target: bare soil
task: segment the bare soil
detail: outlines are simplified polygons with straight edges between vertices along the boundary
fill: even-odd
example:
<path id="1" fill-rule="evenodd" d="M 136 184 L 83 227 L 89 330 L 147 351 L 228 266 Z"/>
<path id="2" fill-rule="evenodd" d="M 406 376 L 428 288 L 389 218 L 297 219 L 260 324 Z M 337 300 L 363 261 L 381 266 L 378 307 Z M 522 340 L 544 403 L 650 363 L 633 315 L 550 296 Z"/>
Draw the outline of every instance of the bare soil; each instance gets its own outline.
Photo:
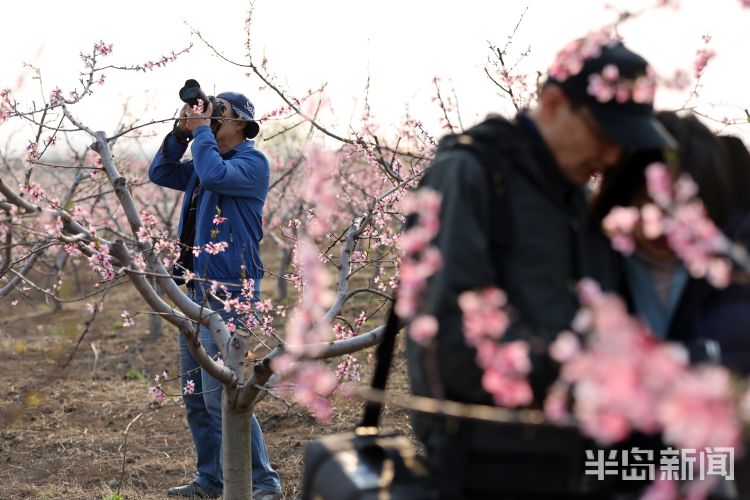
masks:
<path id="1" fill-rule="evenodd" d="M 165 323 L 161 338 L 151 339 L 146 316 L 137 316 L 135 326 L 123 329 L 120 314 L 124 308 L 133 312 L 147 309 L 130 284 L 113 288 L 69 366 L 63 367 L 83 330 L 83 323 L 89 316 L 83 302 L 66 304 L 56 312 L 51 304 L 20 301 L 14 307 L 6 297 L 0 319 L 0 494 L 0 499 L 107 499 L 117 492 L 129 499 L 162 499 L 168 487 L 190 482 L 194 474 L 194 450 L 180 397 L 171 397 L 162 403 L 155 403 L 147 392 L 155 373 L 178 374 L 177 330 Z M 267 397 L 255 410 L 265 434 L 271 461 L 283 481 L 283 498 L 294 499 L 299 494 L 305 445 L 317 436 L 351 430 L 361 416 L 361 402 L 338 398 L 331 422 L 321 425 L 299 405 Z M 409 432 L 408 414 L 395 408 L 386 408 L 383 426 Z M 403 353 L 394 359 L 395 373 L 389 389 L 406 393 Z M 363 365 L 363 382 L 368 381 L 371 350 L 357 354 Z M 165 386 L 174 394 L 180 392 L 178 381 Z M 126 436 L 126 427 L 138 416 Z"/>

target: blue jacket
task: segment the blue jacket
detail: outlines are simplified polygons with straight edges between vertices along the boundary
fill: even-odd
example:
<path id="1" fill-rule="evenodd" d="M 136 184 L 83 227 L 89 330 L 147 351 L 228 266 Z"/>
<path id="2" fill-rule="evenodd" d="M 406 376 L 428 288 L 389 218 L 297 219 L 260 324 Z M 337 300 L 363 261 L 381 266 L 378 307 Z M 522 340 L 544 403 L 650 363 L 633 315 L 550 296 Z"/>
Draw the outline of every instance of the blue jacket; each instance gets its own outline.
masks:
<path id="1" fill-rule="evenodd" d="M 185 192 L 178 230 L 180 235 L 190 203 L 190 199 L 197 181 L 200 180 L 196 219 L 196 228 L 194 246 L 201 247 L 201 254 L 194 259 L 194 271 L 198 277 L 235 284 L 229 289 L 238 289 L 243 278 L 261 279 L 264 273 L 260 255 L 259 244 L 263 236 L 262 213 L 269 186 L 270 168 L 267 158 L 254 147 L 254 141 L 246 141 L 222 155 L 213 134 L 208 126 L 201 126 L 195 129 L 192 145 L 193 160 L 180 161 L 187 148 L 186 144 L 179 143 L 171 133 L 166 137 L 162 146 L 155 156 L 149 169 L 149 177 L 151 181 L 161 186 Z M 207 242 L 226 242 L 230 246 L 224 251 L 213 256 L 202 250 Z M 226 221 L 218 225 L 212 223 L 218 209 Z M 199 285 L 195 291 L 202 297 Z"/>

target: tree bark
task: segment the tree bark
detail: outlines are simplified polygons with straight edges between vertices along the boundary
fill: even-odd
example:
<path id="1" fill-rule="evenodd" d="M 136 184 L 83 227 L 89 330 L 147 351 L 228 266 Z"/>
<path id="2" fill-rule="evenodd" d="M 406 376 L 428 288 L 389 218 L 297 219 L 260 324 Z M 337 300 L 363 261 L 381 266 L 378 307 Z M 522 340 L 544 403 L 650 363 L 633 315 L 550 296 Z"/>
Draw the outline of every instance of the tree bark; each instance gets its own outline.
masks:
<path id="1" fill-rule="evenodd" d="M 252 497 L 251 417 L 254 404 L 241 407 L 238 403 L 239 392 L 237 388 L 225 383 L 222 398 L 222 437 L 223 471 L 224 484 L 223 495 L 224 500 L 245 500 Z M 243 369 L 249 345 L 249 336 L 238 329 L 236 334 L 230 339 L 225 349 L 226 355 L 225 365 L 235 374 L 237 380 L 243 380 Z"/>
<path id="2" fill-rule="evenodd" d="M 149 330 L 150 340 L 153 341 L 159 340 L 162 336 L 163 332 L 163 323 L 161 317 L 158 315 L 153 314 L 149 316 Z M 162 296 L 161 290 L 155 278 L 151 278 L 151 283 L 152 287 L 157 295 L 161 298 Z"/>

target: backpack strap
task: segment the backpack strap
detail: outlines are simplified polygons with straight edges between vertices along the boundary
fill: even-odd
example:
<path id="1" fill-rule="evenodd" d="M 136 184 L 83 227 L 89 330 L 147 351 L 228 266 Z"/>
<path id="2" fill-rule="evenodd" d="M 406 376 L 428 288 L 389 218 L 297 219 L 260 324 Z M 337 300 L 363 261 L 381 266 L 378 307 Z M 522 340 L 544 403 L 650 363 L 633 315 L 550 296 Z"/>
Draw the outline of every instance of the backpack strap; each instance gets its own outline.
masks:
<path id="1" fill-rule="evenodd" d="M 437 153 L 452 150 L 464 150 L 470 152 L 478 160 L 484 171 L 491 194 L 491 224 L 490 241 L 493 246 L 508 246 L 512 240 L 513 230 L 510 202 L 507 193 L 509 187 L 507 170 L 510 165 L 509 158 L 516 157 L 520 152 L 518 133 L 513 125 L 504 118 L 491 118 L 460 134 L 450 134 L 441 139 L 438 145 Z"/>

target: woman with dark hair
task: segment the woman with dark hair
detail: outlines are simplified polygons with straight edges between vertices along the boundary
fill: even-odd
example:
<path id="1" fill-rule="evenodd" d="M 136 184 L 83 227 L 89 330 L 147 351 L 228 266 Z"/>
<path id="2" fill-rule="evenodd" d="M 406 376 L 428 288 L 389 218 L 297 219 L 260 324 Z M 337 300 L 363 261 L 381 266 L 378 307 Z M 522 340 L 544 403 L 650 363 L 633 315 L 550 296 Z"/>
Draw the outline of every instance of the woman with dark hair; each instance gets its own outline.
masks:
<path id="1" fill-rule="evenodd" d="M 621 293 L 626 297 L 632 310 L 645 321 L 656 336 L 663 339 L 682 342 L 687 346 L 693 362 L 709 361 L 721 363 L 742 374 L 750 374 L 750 296 L 750 287 L 735 283 L 723 289 L 713 288 L 706 280 L 692 277 L 667 243 L 666 238 L 647 239 L 640 228 L 635 233 L 636 250 L 631 254 L 620 258 Z M 645 168 L 655 160 L 667 163 L 673 175 L 688 173 L 698 185 L 698 194 L 710 218 L 731 239 L 746 246 L 750 241 L 749 193 L 747 189 L 750 176 L 750 155 L 742 142 L 735 138 L 718 137 L 692 115 L 682 116 L 669 112 L 661 112 L 657 117 L 680 145 L 677 154 L 654 152 L 631 157 L 627 164 L 608 172 L 602 180 L 601 188 L 592 205 L 594 216 L 601 221 L 614 206 L 641 206 L 650 201 L 646 187 Z"/>

